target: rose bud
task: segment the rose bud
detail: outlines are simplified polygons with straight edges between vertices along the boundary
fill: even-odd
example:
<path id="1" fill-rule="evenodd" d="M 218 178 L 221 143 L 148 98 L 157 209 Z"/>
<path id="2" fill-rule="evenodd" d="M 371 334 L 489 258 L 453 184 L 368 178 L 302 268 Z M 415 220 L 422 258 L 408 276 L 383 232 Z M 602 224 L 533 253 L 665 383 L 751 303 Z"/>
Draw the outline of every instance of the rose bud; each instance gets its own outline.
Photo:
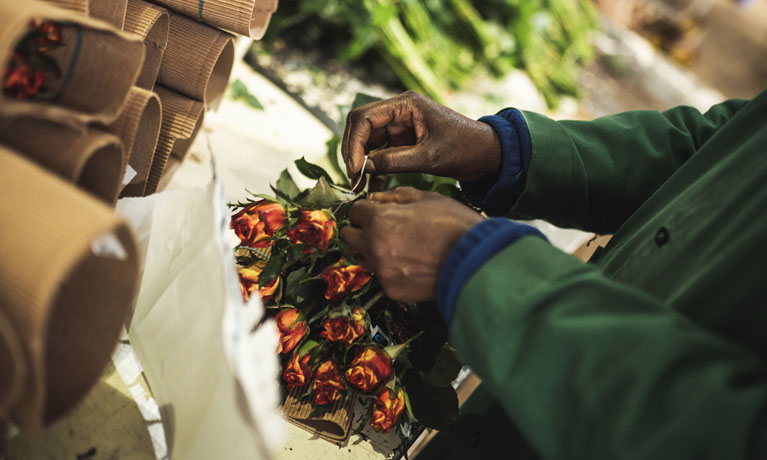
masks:
<path id="1" fill-rule="evenodd" d="M 344 343 L 348 345 L 364 334 L 365 328 L 365 311 L 358 307 L 354 308 L 350 316 L 339 316 L 327 319 L 323 323 L 323 330 L 320 335 L 325 338 L 331 341 Z"/>
<path id="2" fill-rule="evenodd" d="M 300 311 L 295 308 L 288 308 L 280 311 L 275 317 L 280 341 L 278 345 L 278 353 L 288 353 L 295 348 L 295 347 L 308 332 L 308 327 L 306 321 Z"/>
<path id="3" fill-rule="evenodd" d="M 234 231 L 243 246 L 255 248 L 264 248 L 272 246 L 273 242 L 272 236 L 281 228 L 285 225 L 286 219 L 285 211 L 280 204 L 266 200 L 260 200 L 245 208 L 240 211 L 232 217 L 230 226 Z"/>
<path id="4" fill-rule="evenodd" d="M 368 347 L 359 350 L 349 365 L 345 373 L 345 377 L 348 382 L 364 392 L 368 392 L 374 389 L 389 377 L 392 371 L 392 360 L 389 356 L 383 349 L 376 347 Z"/>
<path id="5" fill-rule="evenodd" d="M 326 252 L 330 241 L 335 234 L 337 223 L 322 210 L 308 211 L 310 210 L 302 210 L 298 218 L 296 225 L 287 233 L 291 244 L 305 244 L 304 253 L 310 253 L 313 247 L 324 253 Z"/>
<path id="6" fill-rule="evenodd" d="M 390 397 L 395 392 L 385 387 L 381 389 L 374 401 L 374 409 L 371 417 L 371 421 L 370 425 L 378 432 L 388 433 L 397 422 L 402 413 L 405 406 L 405 397 L 403 389 L 396 389 L 396 397 Z"/>
<path id="7" fill-rule="evenodd" d="M 340 300 L 343 296 L 349 293 L 359 291 L 371 279 L 371 275 L 359 265 L 345 265 L 343 259 L 335 264 L 327 267 L 321 274 L 327 284 L 325 298 L 332 301 Z"/>
<path id="8" fill-rule="evenodd" d="M 282 376 L 283 379 L 286 383 L 286 389 L 289 391 L 295 388 L 303 388 L 308 382 L 309 378 L 311 375 L 311 366 L 309 365 L 312 355 L 311 351 L 305 353 L 302 357 L 298 351 L 293 354 L 293 355 L 288 365 L 284 370 Z"/>
<path id="9" fill-rule="evenodd" d="M 322 405 L 334 403 L 342 398 L 345 386 L 341 378 L 338 366 L 335 362 L 328 360 L 320 365 L 316 370 L 314 374 L 313 392 L 314 396 L 314 403 L 318 405 Z"/>

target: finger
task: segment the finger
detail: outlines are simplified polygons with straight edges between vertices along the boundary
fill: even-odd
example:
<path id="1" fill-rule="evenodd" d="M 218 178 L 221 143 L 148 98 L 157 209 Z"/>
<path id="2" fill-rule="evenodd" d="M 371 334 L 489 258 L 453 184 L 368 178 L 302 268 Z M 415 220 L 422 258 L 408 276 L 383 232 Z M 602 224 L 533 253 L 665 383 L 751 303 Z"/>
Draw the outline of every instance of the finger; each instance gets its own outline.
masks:
<path id="1" fill-rule="evenodd" d="M 369 193 L 381 192 L 384 188 L 385 183 L 389 176 L 381 175 L 370 175 L 370 183 L 368 189 Z"/>
<path id="2" fill-rule="evenodd" d="M 378 204 L 367 200 L 359 200 L 353 204 L 349 210 L 349 219 L 352 225 L 365 229 L 369 224 L 378 207 Z"/>
<path id="3" fill-rule="evenodd" d="M 370 153 L 368 164 L 372 163 L 373 168 L 367 170 L 371 173 L 384 174 L 390 174 L 408 172 L 419 172 L 428 173 L 434 168 L 427 164 L 429 156 L 423 153 L 423 148 L 420 146 L 409 146 L 392 147 L 376 151 Z"/>
<path id="4" fill-rule="evenodd" d="M 352 184 L 353 188 L 352 191 L 355 195 L 356 194 L 360 193 L 364 188 L 366 184 L 367 178 L 366 180 L 366 175 L 362 172 L 358 174 L 357 173 L 356 178 Z"/>
<path id="5" fill-rule="evenodd" d="M 399 188 L 383 192 L 372 193 L 368 195 L 368 200 L 382 204 L 389 203 L 406 204 L 418 201 L 422 198 L 423 192 L 412 187 L 397 187 Z"/>
<path id="6" fill-rule="evenodd" d="M 367 245 L 365 242 L 363 231 L 361 229 L 350 226 L 345 226 L 340 230 L 339 235 L 341 239 L 347 243 L 352 253 L 357 254 L 364 254 L 367 250 Z"/>
<path id="7" fill-rule="evenodd" d="M 360 169 L 369 141 L 374 130 L 385 127 L 392 123 L 402 126 L 408 126 L 412 119 L 412 110 L 407 103 L 399 99 L 391 99 L 367 105 L 351 111 L 347 119 L 347 125 L 349 129 L 348 141 L 344 150 L 344 157 L 349 159 L 351 163 L 351 171 L 356 172 Z"/>
<path id="8" fill-rule="evenodd" d="M 348 147 L 348 143 L 351 125 L 350 120 L 350 113 L 347 118 L 342 139 L 342 145 L 341 147 L 342 157 L 346 165 L 347 171 L 347 175 L 353 180 L 352 162 L 348 155 L 349 154 Z"/>

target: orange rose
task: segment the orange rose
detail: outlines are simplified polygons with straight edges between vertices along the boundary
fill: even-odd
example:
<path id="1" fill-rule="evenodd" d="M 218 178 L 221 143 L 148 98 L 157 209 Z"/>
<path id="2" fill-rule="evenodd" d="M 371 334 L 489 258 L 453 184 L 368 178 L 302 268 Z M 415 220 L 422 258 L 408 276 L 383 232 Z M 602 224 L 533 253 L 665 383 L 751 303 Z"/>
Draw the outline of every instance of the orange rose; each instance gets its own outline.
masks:
<path id="1" fill-rule="evenodd" d="M 358 265 L 345 265 L 343 259 L 337 263 L 326 268 L 321 274 L 327 284 L 325 298 L 332 301 L 340 300 L 343 296 L 349 293 L 358 291 L 371 279 L 371 275 Z"/>
<path id="2" fill-rule="evenodd" d="M 308 364 L 312 356 L 312 352 L 307 352 L 303 357 L 299 357 L 299 353 L 295 352 L 288 365 L 284 370 L 282 376 L 283 379 L 286 383 L 286 387 L 289 391 L 295 388 L 302 388 L 308 383 L 308 379 L 311 375 L 311 366 Z"/>
<path id="3" fill-rule="evenodd" d="M 275 321 L 277 325 L 280 342 L 278 346 L 278 353 L 287 353 L 294 349 L 295 347 L 308 332 L 308 327 L 306 321 L 300 311 L 295 308 L 282 309 L 275 317 Z"/>
<path id="4" fill-rule="evenodd" d="M 318 405 L 322 405 L 334 403 L 341 399 L 345 386 L 342 380 L 337 364 L 329 360 L 320 365 L 316 370 L 314 374 L 313 392 L 314 396 L 314 403 Z"/>
<path id="5" fill-rule="evenodd" d="M 278 277 L 263 286 L 259 286 L 259 277 L 262 268 L 255 265 L 250 267 L 238 267 L 238 271 L 240 279 L 240 285 L 244 300 L 247 301 L 252 293 L 257 289 L 264 303 L 274 298 L 278 293 L 280 278 Z"/>
<path id="6" fill-rule="evenodd" d="M 378 393 L 376 401 L 374 399 L 374 409 L 371 417 L 371 421 L 370 425 L 378 432 L 388 433 L 392 427 L 396 424 L 405 406 L 405 397 L 404 392 L 401 388 L 396 391 L 396 396 L 393 400 L 391 396 L 394 392 L 385 387 Z"/>
<path id="7" fill-rule="evenodd" d="M 392 371 L 392 361 L 388 354 L 382 349 L 377 347 L 367 347 L 358 351 L 345 372 L 345 377 L 348 382 L 364 392 L 369 392 L 375 388 L 389 377 Z"/>
<path id="8" fill-rule="evenodd" d="M 232 217 L 230 225 L 241 242 L 243 246 L 255 248 L 264 248 L 272 246 L 273 242 L 272 236 L 281 228 L 283 227 L 286 221 L 285 211 L 280 204 L 266 200 L 261 200 L 243 209 Z"/>
<path id="9" fill-rule="evenodd" d="M 365 326 L 365 313 L 363 309 L 359 308 L 354 308 L 350 316 L 339 316 L 327 319 L 323 323 L 323 330 L 320 335 L 325 338 L 331 341 L 344 343 L 348 345 L 364 334 Z"/>
<path id="10" fill-rule="evenodd" d="M 314 248 L 318 249 L 324 253 L 326 252 L 330 241 L 335 234 L 337 225 L 335 221 L 327 215 L 324 211 L 320 210 L 311 211 L 307 210 L 302 210 L 295 226 L 287 232 L 291 245 L 302 244 L 306 246 L 303 253 L 309 253 Z"/>

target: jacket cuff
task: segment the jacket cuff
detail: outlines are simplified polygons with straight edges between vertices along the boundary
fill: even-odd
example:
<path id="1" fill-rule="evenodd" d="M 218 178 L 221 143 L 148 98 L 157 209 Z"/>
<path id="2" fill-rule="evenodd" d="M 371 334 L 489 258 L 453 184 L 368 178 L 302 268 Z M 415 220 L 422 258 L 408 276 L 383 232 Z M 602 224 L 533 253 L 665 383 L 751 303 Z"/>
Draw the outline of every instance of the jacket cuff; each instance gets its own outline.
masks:
<path id="1" fill-rule="evenodd" d="M 521 112 L 510 107 L 493 116 L 483 116 L 479 121 L 489 124 L 495 131 L 501 145 L 501 167 L 498 173 L 490 174 L 475 181 L 467 182 L 461 182 L 461 187 L 467 200 L 472 204 L 485 210 L 489 213 L 497 215 L 503 214 L 510 210 L 524 189 L 532 148 L 529 130 Z"/>
<path id="2" fill-rule="evenodd" d="M 463 235 L 453 247 L 447 257 L 439 274 L 437 290 L 437 304 L 448 329 L 455 313 L 455 305 L 458 297 L 464 285 L 477 269 L 481 266 L 496 253 L 524 236 L 534 235 L 546 240 L 545 236 L 537 229 L 529 225 L 519 224 L 504 218 L 487 219 L 473 227 Z"/>

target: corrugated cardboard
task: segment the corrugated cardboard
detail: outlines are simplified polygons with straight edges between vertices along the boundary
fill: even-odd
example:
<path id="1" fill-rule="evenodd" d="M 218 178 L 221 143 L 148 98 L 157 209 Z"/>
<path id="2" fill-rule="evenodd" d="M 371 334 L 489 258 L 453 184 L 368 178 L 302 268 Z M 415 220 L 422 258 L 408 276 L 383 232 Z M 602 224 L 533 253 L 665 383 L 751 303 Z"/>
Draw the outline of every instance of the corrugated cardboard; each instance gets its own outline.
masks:
<path id="1" fill-rule="evenodd" d="M 177 13 L 170 13 L 170 30 L 168 42 L 158 77 L 158 83 L 194 99 L 205 102 L 209 106 L 216 106 L 225 92 L 234 61 L 234 47 L 232 37 L 224 32 L 197 22 Z"/>
<path id="2" fill-rule="evenodd" d="M 131 182 L 135 184 L 144 184 L 148 176 L 153 156 L 156 148 L 162 121 L 162 110 L 159 97 L 153 92 L 134 86 L 126 100 L 125 105 L 116 121 L 107 127 L 106 130 L 121 139 L 124 148 L 127 153 L 128 164 L 136 171 L 136 175 Z"/>
<path id="3" fill-rule="evenodd" d="M 36 106 L 41 112 L 59 112 L 63 109 L 68 111 L 62 116 L 75 118 L 85 121 L 101 121 L 106 123 L 114 119 L 130 89 L 137 78 L 143 62 L 144 47 L 139 37 L 117 31 L 106 23 L 96 20 L 37 1 L 0 0 L 0 62 L 7 62 L 18 42 L 27 33 L 31 18 L 39 18 L 68 24 L 63 31 L 65 45 L 51 50 L 48 54 L 59 62 L 63 74 L 62 78 L 50 81 L 50 89 L 57 93 L 53 100 L 47 100 L 43 103 L 34 101 L 26 103 Z M 0 92 L 0 105 L 7 99 Z"/>
<path id="4" fill-rule="evenodd" d="M 7 418 L 9 408 L 17 401 L 22 389 L 27 375 L 27 364 L 16 331 L 4 312 L 4 307 L 0 304 L 0 421 Z M 0 429 L 0 438 L 5 438 L 5 432 Z"/>
<path id="5" fill-rule="evenodd" d="M 127 161 L 121 142 L 117 137 L 100 131 L 88 128 L 74 121 L 45 118 L 30 114 L 7 116 L 7 108 L 1 108 L 0 113 L 0 143 L 10 147 L 66 180 L 73 183 L 107 203 L 112 204 L 116 202 Z"/>
<path id="6" fill-rule="evenodd" d="M 166 9 L 141 0 L 128 0 L 124 31 L 129 33 L 133 33 L 141 37 L 145 45 L 145 57 L 143 67 L 136 83 L 138 87 L 150 90 L 154 87 L 168 41 L 169 27 L 169 17 Z"/>
<path id="7" fill-rule="evenodd" d="M 27 360 L 30 364 L 29 375 L 18 403 L 11 410 L 11 420 L 24 431 L 35 432 L 50 424 L 74 406 L 98 379 L 109 359 L 136 293 L 138 275 L 137 250 L 135 240 L 128 227 L 111 209 L 15 153 L 0 148 L 0 241 L 0 303 L 19 337 Z"/>
<path id="8" fill-rule="evenodd" d="M 289 422 L 319 437 L 340 445 L 345 444 L 350 437 L 354 403 L 356 398 L 355 396 L 340 400 L 332 405 L 329 410 L 319 417 L 311 417 L 310 415 L 314 410 L 314 406 L 309 402 L 303 402 L 299 399 L 304 389 L 298 388 L 291 391 L 288 395 L 282 408 L 284 414 Z"/>
<path id="9" fill-rule="evenodd" d="M 43 0 L 44 2 L 53 4 L 59 7 L 87 15 L 89 10 L 89 0 Z M 97 2 L 101 0 L 93 0 Z"/>
<path id="10" fill-rule="evenodd" d="M 127 2 L 129 0 L 89 0 L 89 14 L 91 17 L 105 21 L 117 28 L 119 30 L 123 29 L 126 12 Z"/>
<path id="11" fill-rule="evenodd" d="M 167 88 L 158 85 L 155 89 L 162 103 L 162 126 L 147 180 L 143 187 L 139 184 L 130 184 L 125 188 L 123 193 L 127 196 L 133 196 L 150 195 L 156 191 L 168 160 L 171 155 L 183 159 L 197 134 L 204 119 L 204 107 L 203 103 L 189 98 Z"/>
<path id="12" fill-rule="evenodd" d="M 170 9 L 181 13 L 197 21 L 227 30 L 254 39 L 262 38 L 267 28 L 272 14 L 277 8 L 277 0 L 156 0 L 156 2 L 165 6 Z"/>

